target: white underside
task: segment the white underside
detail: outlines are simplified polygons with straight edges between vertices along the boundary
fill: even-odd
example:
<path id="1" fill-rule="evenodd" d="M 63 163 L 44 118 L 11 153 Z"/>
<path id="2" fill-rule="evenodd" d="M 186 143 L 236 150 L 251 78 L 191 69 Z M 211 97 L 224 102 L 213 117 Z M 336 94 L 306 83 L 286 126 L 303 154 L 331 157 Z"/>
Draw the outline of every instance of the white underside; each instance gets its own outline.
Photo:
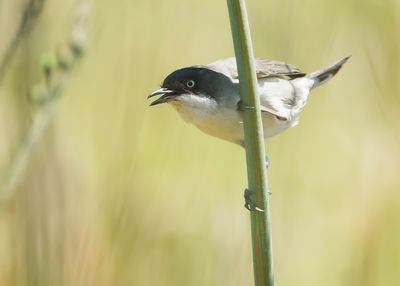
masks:
<path id="1" fill-rule="evenodd" d="M 207 134 L 229 141 L 240 144 L 244 141 L 242 112 L 237 111 L 237 103 L 239 99 L 238 95 L 228 96 L 226 101 L 219 104 L 213 99 L 192 94 L 185 94 L 178 97 L 176 101 L 170 102 L 186 122 L 191 123 Z M 260 100 L 261 106 L 275 111 L 278 115 L 287 119 L 287 120 L 278 119 L 277 116 L 267 112 L 262 112 L 262 117 L 264 133 L 265 138 L 275 135 L 297 124 L 298 120 L 298 114 L 306 102 L 313 81 L 307 78 L 301 78 L 290 81 L 282 79 L 274 78 L 259 81 Z M 296 104 L 290 108 L 284 103 L 294 98 L 295 97 Z"/>

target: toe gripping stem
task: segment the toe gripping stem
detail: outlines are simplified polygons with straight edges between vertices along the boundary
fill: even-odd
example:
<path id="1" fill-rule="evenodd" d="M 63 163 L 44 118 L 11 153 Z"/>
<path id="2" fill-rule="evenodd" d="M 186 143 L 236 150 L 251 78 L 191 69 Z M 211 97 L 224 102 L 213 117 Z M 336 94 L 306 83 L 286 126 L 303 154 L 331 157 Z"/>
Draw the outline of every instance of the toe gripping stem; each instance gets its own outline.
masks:
<path id="1" fill-rule="evenodd" d="M 245 205 L 244 203 L 245 208 L 249 210 L 249 211 L 253 211 L 264 212 L 264 210 L 258 207 L 257 207 L 252 198 L 253 194 L 253 193 L 250 189 L 246 188 L 244 192 Z"/>
<path id="2" fill-rule="evenodd" d="M 244 111 L 246 109 L 255 109 L 255 107 L 253 106 L 249 106 L 243 103 L 242 100 L 239 100 L 237 104 L 237 110 L 242 111 Z"/>
<path id="3" fill-rule="evenodd" d="M 249 190 L 251 189 L 246 188 L 244 192 L 245 205 L 244 203 L 244 205 L 247 210 L 252 211 L 264 212 L 264 210 L 258 207 L 254 202 L 252 198 L 253 194 L 253 191 Z M 272 195 L 272 193 L 270 192 L 268 192 L 268 195 Z"/>

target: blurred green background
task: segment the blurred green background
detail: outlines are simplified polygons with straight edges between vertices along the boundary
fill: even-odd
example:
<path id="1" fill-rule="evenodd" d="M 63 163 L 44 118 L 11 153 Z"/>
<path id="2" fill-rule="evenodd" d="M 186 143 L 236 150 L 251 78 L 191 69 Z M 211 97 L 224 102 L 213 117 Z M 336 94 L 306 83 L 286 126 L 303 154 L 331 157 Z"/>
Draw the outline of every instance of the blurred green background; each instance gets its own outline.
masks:
<path id="1" fill-rule="evenodd" d="M 86 285 L 253 285 L 249 215 L 243 207 L 243 191 L 246 186 L 245 156 L 241 148 L 205 135 L 182 121 L 174 110 L 166 105 L 149 108 L 146 95 L 158 87 L 169 72 L 181 66 L 204 64 L 233 55 L 226 1 L 97 0 L 92 2 L 86 55 L 73 71 L 66 86 L 53 123 L 35 152 L 10 201 L 0 209 L 0 285 Z M 349 54 L 354 56 L 331 82 L 313 91 L 298 126 L 267 141 L 266 147 L 271 161 L 269 172 L 274 252 L 277 285 L 398 285 L 400 281 L 400 71 L 400 0 L 256 1 L 247 0 L 255 54 L 260 57 L 284 60 L 308 72 L 324 67 Z M 56 49 L 67 41 L 74 13 L 74 1 L 47 0 L 35 26 L 22 41 L 0 84 L 0 175 L 5 174 L 19 143 L 37 108 L 28 97 L 29 90 L 42 79 L 39 63 L 42 54 Z M 25 0 L 0 0 L 0 60 L 20 21 Z"/>

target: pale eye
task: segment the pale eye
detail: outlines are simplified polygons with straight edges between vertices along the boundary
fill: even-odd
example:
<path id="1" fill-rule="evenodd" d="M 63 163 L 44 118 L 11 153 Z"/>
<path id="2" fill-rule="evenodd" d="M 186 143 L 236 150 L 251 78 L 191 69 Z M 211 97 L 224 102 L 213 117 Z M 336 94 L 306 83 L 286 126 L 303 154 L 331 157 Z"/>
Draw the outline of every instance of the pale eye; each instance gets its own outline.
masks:
<path id="1" fill-rule="evenodd" d="M 191 88 L 194 87 L 195 83 L 193 80 L 190 80 L 186 82 L 187 87 Z"/>

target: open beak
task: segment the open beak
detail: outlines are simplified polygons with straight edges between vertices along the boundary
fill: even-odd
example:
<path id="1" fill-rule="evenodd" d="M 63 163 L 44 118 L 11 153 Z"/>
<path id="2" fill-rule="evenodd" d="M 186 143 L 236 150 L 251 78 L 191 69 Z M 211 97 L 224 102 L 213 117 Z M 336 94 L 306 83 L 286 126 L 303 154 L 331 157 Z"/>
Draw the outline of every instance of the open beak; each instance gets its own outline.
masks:
<path id="1" fill-rule="evenodd" d="M 157 90 L 156 90 L 150 94 L 149 94 L 147 98 L 149 98 L 162 94 L 162 96 L 156 100 L 151 103 L 150 106 L 151 106 L 167 102 L 173 99 L 177 95 L 176 91 L 171 90 L 167 88 L 163 88 L 163 87 Z"/>

